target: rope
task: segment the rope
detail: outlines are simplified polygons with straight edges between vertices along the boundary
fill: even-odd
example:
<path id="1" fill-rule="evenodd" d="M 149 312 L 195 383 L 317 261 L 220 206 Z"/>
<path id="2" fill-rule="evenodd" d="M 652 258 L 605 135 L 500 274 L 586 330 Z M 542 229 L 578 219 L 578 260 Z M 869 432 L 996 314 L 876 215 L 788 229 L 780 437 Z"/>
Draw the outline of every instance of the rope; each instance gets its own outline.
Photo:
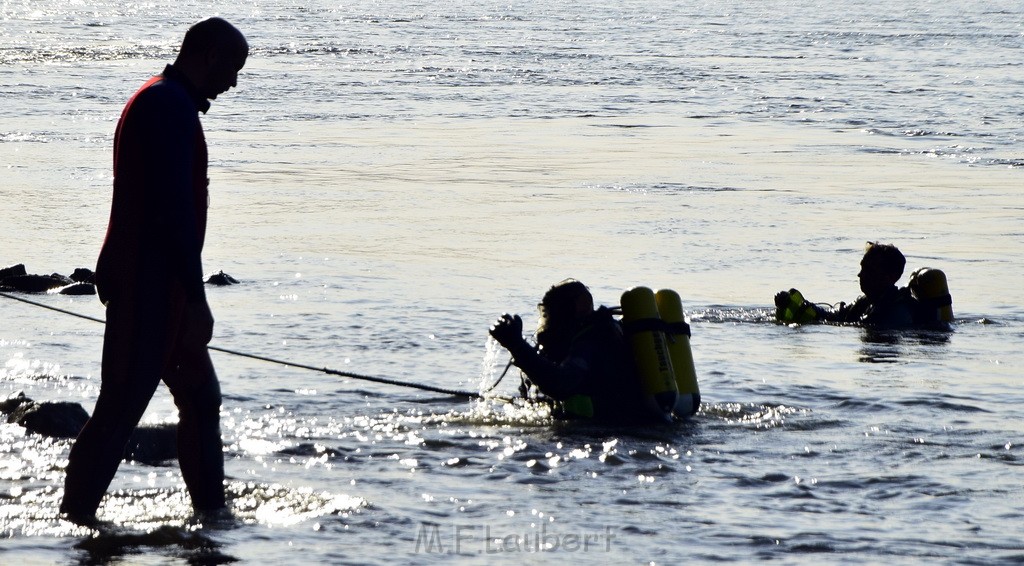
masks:
<path id="1" fill-rule="evenodd" d="M 507 372 L 511 363 L 505 368 L 505 372 L 489 387 L 480 393 L 445 388 L 381 377 L 371 376 L 336 370 L 325 367 L 319 367 L 237 351 L 212 345 L 207 345 L 209 350 L 281 365 L 316 371 L 328 374 L 359 380 L 410 388 L 426 391 L 470 398 L 482 398 L 498 386 Z M 104 324 L 104 320 L 72 311 L 56 307 L 6 293 L 0 291 L 0 296 L 64 314 Z M 496 399 L 510 401 L 510 399 L 503 397 L 493 397 Z"/>
<path id="2" fill-rule="evenodd" d="M 15 300 L 35 306 L 40 307 L 76 317 L 101 323 L 105 323 L 104 320 L 86 315 L 37 302 L 3 292 L 0 292 L 0 296 Z"/>
<path id="3" fill-rule="evenodd" d="M 241 352 L 215 346 L 207 345 L 208 349 L 237 356 L 288 366 L 322 372 L 327 374 L 384 384 L 413 388 L 433 392 L 472 398 L 482 397 L 487 393 L 491 391 L 500 383 L 500 379 L 482 393 L 478 393 L 444 388 L 429 385 L 407 382 L 388 378 L 365 375 L 341 371 L 325 367 L 317 367 L 299 363 L 282 360 L 259 355 Z"/>

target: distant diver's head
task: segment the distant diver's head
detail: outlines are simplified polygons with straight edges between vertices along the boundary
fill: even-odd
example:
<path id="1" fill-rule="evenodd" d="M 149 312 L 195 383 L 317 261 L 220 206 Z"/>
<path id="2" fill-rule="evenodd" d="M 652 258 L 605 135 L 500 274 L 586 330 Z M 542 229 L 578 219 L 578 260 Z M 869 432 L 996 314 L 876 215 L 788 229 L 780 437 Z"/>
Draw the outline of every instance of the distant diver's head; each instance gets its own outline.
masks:
<path id="1" fill-rule="evenodd" d="M 588 288 L 581 282 L 574 279 L 566 279 L 553 286 L 546 292 L 538 306 L 540 313 L 537 335 L 537 341 L 546 357 L 553 359 L 561 359 L 566 355 L 573 336 L 579 328 L 581 324 L 594 310 L 593 298 Z"/>
<path id="2" fill-rule="evenodd" d="M 864 255 L 861 261 L 861 268 L 858 275 L 862 292 L 869 297 L 875 297 L 892 287 L 902 276 L 906 263 L 905 257 L 895 245 L 873 242 L 867 242 Z"/>

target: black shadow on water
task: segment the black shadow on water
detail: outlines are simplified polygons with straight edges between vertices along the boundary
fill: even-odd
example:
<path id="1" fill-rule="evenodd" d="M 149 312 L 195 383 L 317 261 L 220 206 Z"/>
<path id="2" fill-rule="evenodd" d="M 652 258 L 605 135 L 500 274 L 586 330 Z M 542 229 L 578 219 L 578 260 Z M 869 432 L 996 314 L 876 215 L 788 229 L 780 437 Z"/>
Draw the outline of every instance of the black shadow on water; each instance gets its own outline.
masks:
<path id="1" fill-rule="evenodd" d="M 156 551 L 170 558 L 182 560 L 193 565 L 213 565 L 237 562 L 236 558 L 222 553 L 219 549 L 221 545 L 201 532 L 183 527 L 163 526 L 149 532 L 143 532 L 117 527 L 103 527 L 98 529 L 97 533 L 78 542 L 73 548 L 85 554 L 76 562 L 83 566 L 89 566 L 121 563 L 125 557 L 151 554 Z"/>

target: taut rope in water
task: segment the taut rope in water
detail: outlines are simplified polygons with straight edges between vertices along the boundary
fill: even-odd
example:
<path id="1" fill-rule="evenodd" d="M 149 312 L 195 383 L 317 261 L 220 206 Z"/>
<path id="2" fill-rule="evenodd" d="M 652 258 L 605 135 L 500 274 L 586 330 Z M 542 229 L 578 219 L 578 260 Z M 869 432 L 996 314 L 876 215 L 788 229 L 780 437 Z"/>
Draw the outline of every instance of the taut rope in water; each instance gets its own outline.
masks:
<path id="1" fill-rule="evenodd" d="M 364 375 L 336 370 L 325 367 L 319 367 L 242 352 L 216 346 L 208 345 L 208 349 L 232 355 L 298 368 L 311 370 L 333 375 L 359 380 L 422 390 L 426 391 L 470 398 L 482 398 L 497 387 L 507 373 L 511 363 L 510 361 L 501 376 L 489 387 L 484 391 L 479 393 L 445 388 L 375 376 Z M 41 303 L 0 291 L 0 296 L 64 314 L 100 323 L 106 323 L 102 319 Z M 496 399 L 510 400 L 502 397 L 495 397 Z"/>

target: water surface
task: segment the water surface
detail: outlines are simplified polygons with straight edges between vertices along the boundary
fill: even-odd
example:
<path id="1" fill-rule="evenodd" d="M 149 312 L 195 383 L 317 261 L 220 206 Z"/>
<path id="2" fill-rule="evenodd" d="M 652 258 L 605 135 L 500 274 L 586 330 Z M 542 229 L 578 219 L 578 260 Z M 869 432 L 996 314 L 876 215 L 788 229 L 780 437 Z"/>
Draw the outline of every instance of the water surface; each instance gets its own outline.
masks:
<path id="1" fill-rule="evenodd" d="M 521 562 L 659 563 L 774 560 L 790 563 L 1014 563 L 1023 560 L 1019 480 L 1022 404 L 1021 180 L 1024 82 L 1019 59 L 1023 14 L 1019 3 L 914 3 L 785 1 L 769 4 L 660 1 L 603 4 L 455 2 L 232 2 L 219 9 L 249 36 L 253 51 L 236 89 L 220 97 L 204 120 L 211 153 L 212 200 L 204 266 L 236 276 L 241 285 L 207 290 L 217 318 L 216 346 L 322 367 L 475 392 L 497 379 L 508 358 L 486 339 L 487 325 L 506 309 L 535 324 L 535 303 L 548 286 L 570 275 L 589 283 L 599 303 L 615 305 L 622 290 L 638 284 L 679 290 L 693 327 L 693 347 L 706 408 L 691 422 L 662 428 L 625 430 L 552 422 L 542 409 L 494 400 L 479 402 L 214 353 L 225 394 L 222 416 L 233 521 L 205 525 L 192 516 L 177 466 L 124 463 L 100 512 L 104 530 L 80 529 L 56 518 L 70 441 L 34 437 L 15 424 L 0 425 L 0 560 L 30 563 L 366 563 Z M 4 170 L 2 265 L 22 262 L 39 274 L 92 265 L 107 222 L 112 129 L 127 95 L 173 58 L 186 25 L 211 14 L 195 3 L 42 2 L 0 4 L 0 165 Z M 908 257 L 908 271 L 927 265 L 948 273 L 958 320 L 953 333 L 880 333 L 845 327 L 775 325 L 768 307 L 776 290 L 796 286 L 814 301 L 854 299 L 858 264 L 866 240 L 895 242 Z M 98 388 L 102 325 L 1 298 L 0 392 L 93 405 Z M 102 319 L 96 299 L 38 295 L 36 301 Z M 173 403 L 162 389 L 149 407 L 146 422 L 174 421 Z M 495 392 L 514 396 L 518 376 L 513 371 Z"/>

